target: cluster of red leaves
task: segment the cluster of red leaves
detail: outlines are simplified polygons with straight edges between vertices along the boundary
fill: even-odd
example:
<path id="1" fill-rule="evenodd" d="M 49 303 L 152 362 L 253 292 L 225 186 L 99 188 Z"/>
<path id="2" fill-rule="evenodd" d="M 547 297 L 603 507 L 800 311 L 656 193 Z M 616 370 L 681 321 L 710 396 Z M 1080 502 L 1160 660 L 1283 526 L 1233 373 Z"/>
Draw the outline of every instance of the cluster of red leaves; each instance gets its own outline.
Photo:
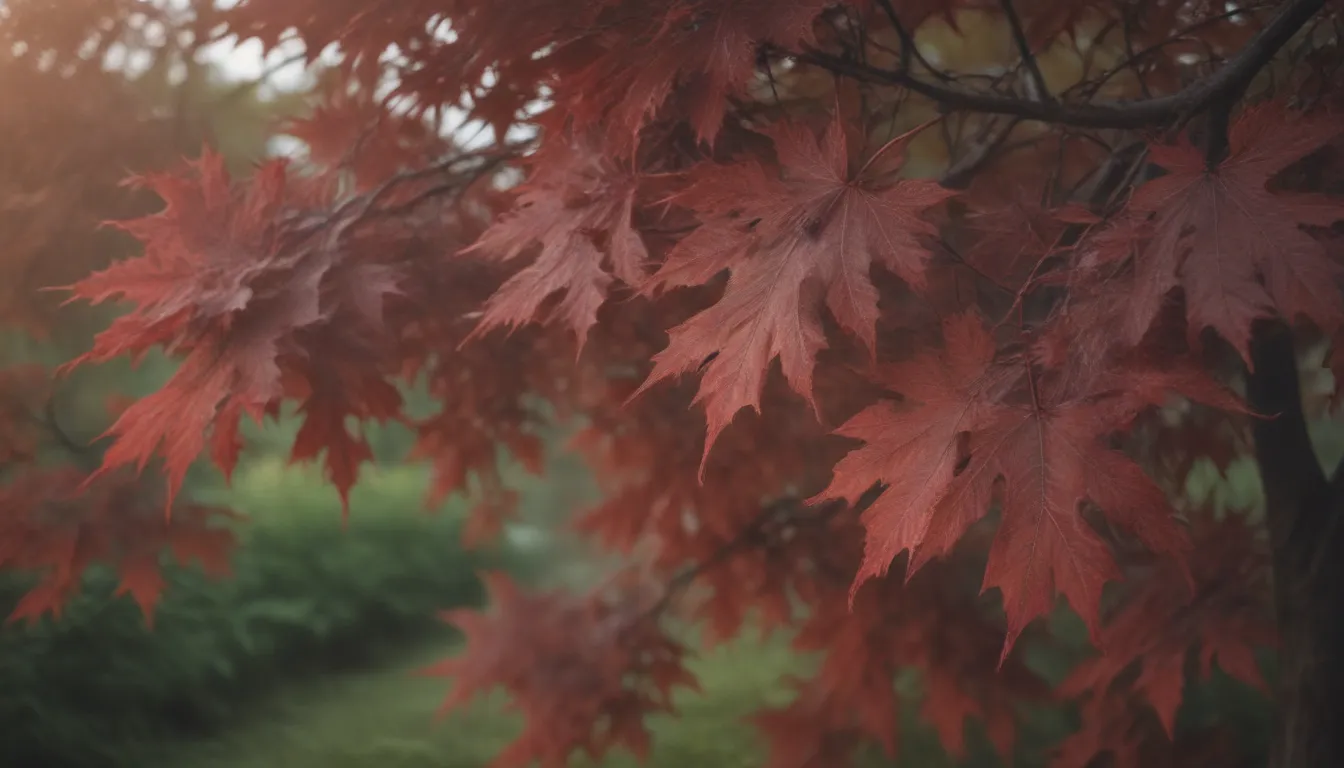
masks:
<path id="1" fill-rule="evenodd" d="M 438 409 L 431 414 L 404 419 L 417 436 L 408 458 L 429 460 L 434 475 L 426 498 L 432 507 L 457 491 L 471 490 L 475 502 L 463 535 L 468 544 L 492 539 L 515 511 L 518 495 L 504 481 L 505 448 L 511 458 L 533 473 L 541 473 L 545 446 L 538 432 L 550 421 L 542 403 L 554 405 L 554 416 L 564 418 L 566 406 L 585 397 L 595 383 L 574 369 L 572 345 L 562 332 L 550 334 L 534 327 L 478 339 L 476 316 L 466 308 L 479 308 L 507 277 L 509 271 L 489 261 L 456 256 L 466 236 L 479 231 L 472 218 L 453 208 L 431 207 L 422 214 L 426 232 L 439 233 L 445 216 L 460 222 L 443 240 L 435 239 L 428 260 L 421 249 L 411 249 L 397 267 L 405 277 L 400 295 L 387 307 L 387 325 L 397 333 L 393 350 L 406 381 L 422 378 Z"/>
<path id="2" fill-rule="evenodd" d="M 309 159 L 320 166 L 340 168 L 352 175 L 355 189 L 367 192 L 406 168 L 422 166 L 446 149 L 446 143 L 434 136 L 432 130 L 422 121 L 390 113 L 365 89 L 350 89 L 342 80 L 329 78 L 317 84 L 316 95 L 319 100 L 310 114 L 288 121 L 283 129 L 286 134 L 303 142 Z"/>
<path id="3" fill-rule="evenodd" d="M 436 413 L 411 422 L 417 438 L 408 458 L 429 460 L 434 473 L 426 501 L 433 507 L 452 494 L 471 489 L 476 500 L 464 531 L 464 542 L 470 545 L 493 539 L 514 513 L 519 495 L 504 482 L 502 447 L 507 449 L 511 458 L 533 474 L 542 473 L 545 446 L 537 431 L 547 420 L 536 405 L 545 392 L 563 391 L 569 379 L 545 365 L 525 372 L 521 366 L 543 343 L 536 339 L 502 339 L 494 345 L 451 346 L 444 341 L 461 339 L 473 326 L 456 321 L 456 333 L 425 337 L 417 335 L 417 340 L 440 351 L 426 371 L 429 391 L 441 405 Z"/>
<path id="4" fill-rule="evenodd" d="M 1049 700 L 1049 689 L 1014 656 L 1001 663 L 998 643 L 1002 633 L 958 575 L 956 565 L 940 565 L 905 582 L 889 576 L 866 582 L 847 607 L 843 579 L 833 581 L 828 593 L 819 594 L 792 645 L 801 652 L 824 654 L 817 676 L 799 684 L 799 697 L 786 707 L 763 713 L 755 720 L 770 738 L 772 768 L 811 768 L 847 764 L 860 743 L 876 741 L 892 759 L 898 755 L 900 697 L 893 682 L 901 669 L 917 670 L 922 678 L 923 697 L 918 710 L 923 721 L 933 727 L 948 755 L 965 758 L 967 718 L 981 719 L 986 733 L 1001 754 L 1010 755 L 1017 737 L 1019 705 Z M 851 525 L 831 538 L 832 550 L 857 552 L 858 530 Z M 832 563 L 845 561 L 831 552 Z"/>
<path id="5" fill-rule="evenodd" d="M 65 604 L 80 590 L 84 573 L 96 564 L 112 567 L 121 579 L 115 594 L 131 596 L 152 624 L 153 609 L 164 587 L 159 564 L 168 549 L 184 567 L 197 560 L 209 576 L 227 576 L 234 535 L 228 524 L 237 516 L 225 509 L 194 504 L 177 505 L 171 517 L 164 517 L 161 493 L 136 473 L 125 471 L 93 475 L 69 463 L 53 463 L 48 460 L 73 448 L 51 420 L 51 376 L 41 365 L 13 365 L 0 371 L 0 489 L 0 568 L 38 574 L 39 580 L 13 607 L 8 621 L 36 620 L 48 612 L 58 616 Z"/>
<path id="6" fill-rule="evenodd" d="M 594 323 L 614 278 L 628 285 L 641 285 L 648 252 L 632 221 L 638 179 L 593 144 L 577 141 L 570 144 L 546 145 L 527 161 L 535 171 L 518 191 L 514 209 L 499 219 L 466 250 L 508 262 L 536 244 L 543 246 L 534 260 L 502 284 L 486 304 L 479 328 L 483 332 L 497 326 L 515 327 L 532 321 L 546 300 L 558 292 L 562 294 L 550 317 L 576 331 L 581 343 Z"/>
<path id="7" fill-rule="evenodd" d="M 197 561 L 210 576 L 226 576 L 230 572 L 229 559 L 235 541 L 233 532 L 225 525 L 234 515 L 225 509 L 196 505 L 178 505 L 170 518 L 164 518 L 161 496 L 132 472 L 120 472 L 92 479 L 71 466 L 51 469 L 29 468 L 0 488 L 0 567 L 42 574 L 40 579 L 15 606 L 8 620 L 35 620 L 47 611 L 59 616 L 62 606 L 79 590 L 83 573 L 96 563 L 113 566 L 121 580 L 115 594 L 131 596 L 152 623 L 153 609 L 165 586 L 160 569 L 163 552 L 169 549 L 182 566 Z"/>
<path id="8" fill-rule="evenodd" d="M 157 174 L 135 180 L 152 188 L 168 204 L 161 213 L 117 224 L 145 243 L 144 253 L 95 273 L 71 287 L 72 295 L 95 303 L 118 297 L 135 305 L 98 336 L 92 349 L 72 363 L 99 362 L 130 354 L 138 358 L 154 347 L 187 350 L 181 365 L 164 388 L 127 408 L 109 430 L 116 439 L 105 456 L 103 471 L 130 464 L 143 468 L 157 450 L 164 457 L 170 501 L 176 494 L 189 466 L 209 443 L 212 458 L 228 475 L 235 465 L 242 446 L 237 430 L 243 414 L 259 421 L 287 396 L 298 401 L 305 420 L 292 450 L 295 459 L 312 458 L 325 448 L 327 474 L 345 499 L 361 464 L 371 456 L 366 440 L 347 431 L 346 417 L 386 419 L 398 412 L 401 396 L 381 375 L 377 350 L 384 296 L 396 290 L 392 274 L 382 264 L 350 259 L 339 210 L 305 219 L 290 206 L 313 209 L 328 200 L 324 186 L 292 177 L 283 161 L 267 162 L 246 185 L 232 182 L 221 156 L 207 151 L 187 174 Z"/>
<path id="9" fill-rule="evenodd" d="M 1198 510 L 1191 526 L 1201 545 L 1190 556 L 1191 581 L 1187 582 L 1170 562 L 1158 562 L 1133 582 L 1126 600 L 1104 628 L 1098 646 L 1102 654 L 1080 664 L 1060 688 L 1060 695 L 1071 698 L 1083 697 L 1083 729 L 1060 746 L 1055 765 L 1059 768 L 1085 768 L 1096 754 L 1112 752 L 1116 767 L 1169 764 L 1152 746 L 1165 743 L 1150 733 L 1157 728 L 1170 738 L 1176 734 L 1176 718 L 1188 681 L 1208 677 L 1215 662 L 1225 673 L 1249 685 L 1266 689 L 1253 649 L 1272 646 L 1276 638 L 1267 598 L 1269 566 L 1266 542 L 1239 515 L 1228 515 L 1219 519 L 1208 510 Z"/>
<path id="10" fill-rule="evenodd" d="M 694 616 L 705 621 L 710 641 L 735 637 L 753 611 L 770 624 L 787 624 L 794 614 L 793 599 L 800 562 L 812 556 L 820 543 L 808 520 L 812 512 L 784 494 L 790 489 L 816 488 L 822 480 L 827 445 L 811 423 L 807 411 L 788 401 L 782 388 L 772 388 L 770 401 L 778 407 L 776 419 L 746 419 L 724 441 L 697 481 L 702 437 L 667 419 L 667 415 L 690 406 L 688 387 L 666 388 L 634 401 L 628 408 L 597 413 L 594 423 L 576 435 L 572 443 L 598 472 L 605 485 L 604 500 L 576 519 L 576 527 L 609 549 L 640 557 L 662 573 L 673 574 L 679 568 L 713 560 L 726 546 L 741 550 L 701 576 L 708 589 Z M 798 440 L 810 450 L 772 453 L 772 461 L 758 461 L 761 446 Z M 829 453 L 833 461 L 837 446 L 831 442 Z"/>
<path id="11" fill-rule="evenodd" d="M 1156 553 L 1180 556 L 1189 546 L 1164 493 L 1134 461 L 1102 441 L 1131 423 L 1141 411 L 1164 402 L 1172 391 L 1215 405 L 1235 406 L 1235 399 L 1190 369 L 1142 365 L 1052 375 L 1041 355 L 1027 355 L 995 365 L 993 340 L 976 317 L 961 314 L 947 321 L 945 348 L 894 366 L 885 374 L 912 406 L 881 404 L 865 410 L 840 428 L 840 433 L 866 442 L 836 465 L 835 479 L 821 497 L 855 499 L 877 481 L 887 487 L 865 514 L 869 545 L 856 583 L 884 571 L 899 552 L 912 551 L 911 569 L 949 552 L 998 495 L 1002 520 L 985 570 L 984 589 L 999 588 L 1009 622 L 1005 652 L 1029 622 L 1051 609 L 1056 591 L 1061 592 L 1095 632 L 1102 586 L 1120 574 L 1106 545 L 1078 511 L 1084 501 L 1096 505 L 1113 522 L 1131 532 Z"/>
<path id="12" fill-rule="evenodd" d="M 772 133 L 778 164 L 765 165 L 752 158 L 726 167 L 711 163 L 698 167 L 682 196 L 701 219 L 701 226 L 678 242 L 651 280 L 656 288 L 704 284 L 726 269 L 731 273 L 724 295 L 712 306 L 671 330 L 669 346 L 653 357 L 655 366 L 644 386 L 703 368 L 697 402 L 703 402 L 708 418 L 706 457 L 715 439 L 743 406 L 759 410 L 761 390 L 772 361 L 778 356 L 787 382 L 814 405 L 812 383 L 816 354 L 826 344 L 820 317 L 822 303 L 842 327 L 875 349 L 878 293 L 868 276 L 874 261 L 893 271 L 915 287 L 924 286 L 923 267 L 931 254 L 918 240 L 937 231 L 918 214 L 952 194 L 932 181 L 895 180 L 893 168 L 872 179 L 867 174 L 887 145 L 865 160 L 846 140 L 843 115 L 839 110 L 821 138 L 802 126 L 777 125 Z M 712 353 L 720 356 L 706 367 L 703 362 Z"/>
<path id="13" fill-rule="evenodd" d="M 465 632 L 468 647 L 461 655 L 437 664 L 425 673 L 453 678 L 453 692 L 442 707 L 445 712 L 462 705 L 475 696 L 502 685 L 511 695 L 511 707 L 522 712 L 526 730 L 490 764 L 496 768 L 518 768 L 539 762 L 544 768 L 563 768 L 576 750 L 598 760 L 615 746 L 622 746 L 646 758 L 652 743 L 643 718 L 653 712 L 675 712 L 671 697 L 674 688 L 699 689 L 695 678 L 682 666 L 686 650 L 659 626 L 656 610 L 657 587 L 627 574 L 604 585 L 590 595 L 577 596 L 562 592 L 523 593 L 505 574 L 484 574 L 494 615 L 462 609 L 445 613 L 445 619 Z"/>
<path id="14" fill-rule="evenodd" d="M 1211 173 L 1202 151 L 1187 141 L 1174 146 L 1156 145 L 1149 148 L 1152 161 L 1168 173 L 1139 187 L 1117 227 L 1134 227 L 1123 236 L 1139 245 L 1124 332 L 1135 343 L 1147 333 L 1168 294 L 1179 286 L 1184 292 L 1191 336 L 1211 327 L 1248 360 L 1252 322 L 1260 318 L 1304 316 L 1330 336 L 1344 324 L 1344 300 L 1337 287 L 1344 269 L 1303 226 L 1326 228 L 1344 218 L 1344 200 L 1319 194 L 1272 190 L 1269 183 L 1281 171 L 1338 137 L 1344 125 L 1334 116 L 1296 118 L 1272 102 L 1245 112 L 1229 132 L 1230 153 Z M 1100 261 L 1120 258 L 1121 254 L 1104 254 Z"/>

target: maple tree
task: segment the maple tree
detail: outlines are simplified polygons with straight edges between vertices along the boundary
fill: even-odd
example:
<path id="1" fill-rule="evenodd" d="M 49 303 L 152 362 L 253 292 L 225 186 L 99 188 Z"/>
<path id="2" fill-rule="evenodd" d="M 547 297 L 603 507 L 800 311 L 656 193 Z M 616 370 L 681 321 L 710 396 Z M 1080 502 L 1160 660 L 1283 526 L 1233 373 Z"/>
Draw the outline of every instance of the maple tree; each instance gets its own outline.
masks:
<path id="1" fill-rule="evenodd" d="M 473 539 L 497 533 L 517 501 L 502 479 L 498 446 L 540 470 L 539 426 L 564 421 L 607 492 L 602 503 L 575 513 L 576 527 L 632 564 L 586 593 L 529 592 L 492 576 L 493 612 L 448 615 L 467 635 L 466 651 L 434 670 L 455 679 L 450 706 L 494 685 L 506 687 L 528 725 L 497 765 L 563 765 L 574 751 L 649 750 L 645 714 L 673 710 L 672 689 L 695 688 L 678 628 L 701 622 L 711 643 L 758 624 L 822 659 L 792 704 L 756 717 L 774 768 L 846 765 L 863 740 L 899 753 L 897 672 L 915 669 L 923 681 L 919 711 L 951 755 L 965 754 L 971 719 L 1010 760 L 1025 706 L 1077 703 L 1084 725 L 1048 755 L 1052 765 L 1228 765 L 1233 729 L 1180 726 L 1181 701 L 1214 667 L 1273 696 L 1282 720 L 1271 760 L 1280 768 L 1344 764 L 1343 536 L 1336 524 L 1344 473 L 1323 471 L 1307 430 L 1307 414 L 1330 413 L 1337 392 L 1301 388 L 1296 349 L 1330 347 L 1329 367 L 1344 373 L 1341 262 L 1340 6 L 1326 0 L 774 0 L 428 0 L 376 5 L 348 0 L 249 0 L 189 19 L 192 34 L 339 54 L 323 82 L 326 104 L 287 129 L 311 149 L 306 161 L 274 159 L 235 179 L 210 149 L 182 169 L 138 177 L 166 207 L 117 225 L 143 242 L 143 252 L 67 286 L 73 299 L 129 304 L 83 358 L 94 362 L 163 348 L 182 362 L 171 381 L 120 414 L 98 479 L 161 460 L 170 501 L 199 454 L 228 472 L 245 449 L 238 425 L 297 403 L 302 425 L 291 456 L 321 461 L 344 498 L 373 454 L 354 421 L 402 420 L 417 432 L 414 456 L 435 464 L 434 497 L 474 488 Z M 1194 466 L 1253 455 L 1266 493 L 1263 513 L 1218 509 L 1185 493 Z M 1023 649 L 1052 648 L 1059 596 L 1085 625 L 1097 653 L 1052 687 Z M 424 419 L 405 414 L 398 386 L 420 377 L 443 407 Z M 1253 653 L 1278 646 L 1277 674 L 1267 683 Z"/>

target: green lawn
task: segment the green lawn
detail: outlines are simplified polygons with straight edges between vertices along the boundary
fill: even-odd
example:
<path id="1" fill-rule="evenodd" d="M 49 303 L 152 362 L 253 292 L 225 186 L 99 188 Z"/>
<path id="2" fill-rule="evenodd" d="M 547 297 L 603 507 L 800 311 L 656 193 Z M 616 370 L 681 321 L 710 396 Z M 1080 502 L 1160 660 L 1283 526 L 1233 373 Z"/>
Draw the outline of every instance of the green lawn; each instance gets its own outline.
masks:
<path id="1" fill-rule="evenodd" d="M 518 731 L 520 723 L 501 712 L 502 697 L 476 702 L 468 708 L 437 720 L 433 715 L 447 689 L 445 680 L 417 677 L 414 672 L 453 651 L 450 645 L 419 648 L 393 668 L 337 676 L 292 689 L 255 710 L 251 719 L 222 739 L 182 745 L 165 753 L 155 768 L 471 768 L 483 768 Z M 743 719 L 763 707 L 785 705 L 793 695 L 785 681 L 790 674 L 808 674 L 808 666 L 779 642 L 763 646 L 745 641 L 722 647 L 699 658 L 694 665 L 705 694 L 685 693 L 678 702 L 680 718 L 656 717 L 649 722 L 655 738 L 650 768 L 755 768 L 764 764 L 764 751 L 753 727 Z M 855 768 L 879 768 L 896 765 L 923 768 L 949 768 L 954 765 L 937 745 L 936 739 L 908 710 L 902 724 L 903 760 L 894 764 L 874 749 L 863 749 Z M 637 762 L 626 752 L 616 752 L 600 763 L 601 768 L 635 768 Z M 980 747 L 964 766 L 998 765 Z M 577 768 L 593 768 L 594 763 L 577 757 L 570 763 Z"/>
<path id="2" fill-rule="evenodd" d="M 256 710 L 251 721 L 222 740 L 185 745 L 169 754 L 163 765 L 220 768 L 464 768 L 483 767 L 518 730 L 518 722 L 500 712 L 500 699 L 477 702 L 470 708 L 436 720 L 433 713 L 447 690 L 445 680 L 417 677 L 414 672 L 453 650 L 439 646 L 420 649 L 394 668 L 335 677 L 289 691 Z M 656 746 L 651 764 L 659 768 L 759 766 L 761 751 L 751 728 L 740 719 L 761 706 L 786 703 L 790 695 L 781 678 L 800 669 L 796 659 L 781 647 L 729 646 L 700 660 L 698 669 L 707 694 L 684 696 L 681 719 L 659 718 L 653 722 Z M 601 764 L 610 768 L 636 765 L 629 755 L 616 755 Z"/>

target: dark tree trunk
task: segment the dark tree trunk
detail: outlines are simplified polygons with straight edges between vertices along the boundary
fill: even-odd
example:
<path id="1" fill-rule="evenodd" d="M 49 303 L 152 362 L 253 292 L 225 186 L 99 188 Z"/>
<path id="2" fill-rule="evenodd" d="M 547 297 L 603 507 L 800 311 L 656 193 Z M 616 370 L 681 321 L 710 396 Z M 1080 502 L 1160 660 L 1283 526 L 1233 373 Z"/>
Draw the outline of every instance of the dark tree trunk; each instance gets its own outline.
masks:
<path id="1" fill-rule="evenodd" d="M 1327 478 L 1311 445 L 1304 416 L 1291 331 L 1280 322 L 1257 329 L 1253 350 L 1254 370 L 1248 378 L 1248 397 L 1253 408 L 1269 417 L 1257 420 L 1254 430 L 1256 455 L 1266 496 L 1267 521 L 1271 541 L 1275 599 L 1280 638 L 1277 702 L 1280 721 L 1270 764 L 1272 768 L 1313 768 L 1344 767 L 1344 523 L 1344 482 L 1338 469 Z"/>

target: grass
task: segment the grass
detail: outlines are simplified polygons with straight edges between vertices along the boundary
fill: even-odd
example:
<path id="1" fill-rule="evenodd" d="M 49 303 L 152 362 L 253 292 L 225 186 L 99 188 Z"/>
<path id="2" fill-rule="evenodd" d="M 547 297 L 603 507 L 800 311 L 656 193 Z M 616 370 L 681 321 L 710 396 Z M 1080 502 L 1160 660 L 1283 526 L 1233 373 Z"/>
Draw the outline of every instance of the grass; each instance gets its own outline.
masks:
<path id="1" fill-rule="evenodd" d="M 281 766 L 292 768 L 480 768 L 519 732 L 519 722 L 502 712 L 502 697 L 492 697 L 439 720 L 433 714 L 447 691 L 445 680 L 417 677 L 414 671 L 454 651 L 440 642 L 417 650 L 393 668 L 348 674 L 286 691 L 253 713 L 251 720 L 221 740 L 182 745 L 166 755 L 163 767 L 189 765 L 195 768 L 243 768 Z M 759 766 L 761 752 L 754 730 L 742 718 L 764 706 L 786 704 L 791 695 L 783 681 L 785 675 L 799 670 L 799 660 L 780 645 L 761 647 L 730 645 L 700 659 L 696 667 L 706 691 L 704 695 L 689 693 L 680 700 L 681 718 L 654 718 L 655 747 L 650 765 L 658 768 Z M 633 768 L 637 763 L 627 754 L 619 753 L 600 763 L 605 768 Z"/>
<path id="2" fill-rule="evenodd" d="M 220 739 L 176 745 L 145 765 L 150 768 L 474 768 L 486 767 L 520 729 L 520 722 L 504 711 L 502 694 L 478 701 L 440 719 L 434 713 L 448 690 L 445 680 L 417 676 L 415 671 L 456 651 L 450 642 L 442 641 L 418 648 L 392 667 L 346 674 L 292 687 L 253 711 L 250 719 Z M 765 764 L 764 747 L 747 717 L 763 708 L 786 705 L 794 695 L 786 681 L 792 675 L 807 675 L 811 666 L 780 642 L 761 643 L 744 639 L 705 653 L 691 663 L 704 689 L 703 695 L 684 690 L 677 700 L 678 717 L 658 716 L 649 720 L 654 746 L 646 768 L 752 768 Z M 934 768 L 998 766 L 981 738 L 972 738 L 971 758 L 962 764 L 950 760 L 938 745 L 936 735 L 919 723 L 913 706 L 902 715 L 902 756 L 894 763 L 874 748 L 862 748 L 854 768 L 878 768 L 895 765 Z M 575 768 L 635 768 L 639 765 L 631 754 L 618 750 L 597 763 L 577 756 L 570 763 Z"/>

